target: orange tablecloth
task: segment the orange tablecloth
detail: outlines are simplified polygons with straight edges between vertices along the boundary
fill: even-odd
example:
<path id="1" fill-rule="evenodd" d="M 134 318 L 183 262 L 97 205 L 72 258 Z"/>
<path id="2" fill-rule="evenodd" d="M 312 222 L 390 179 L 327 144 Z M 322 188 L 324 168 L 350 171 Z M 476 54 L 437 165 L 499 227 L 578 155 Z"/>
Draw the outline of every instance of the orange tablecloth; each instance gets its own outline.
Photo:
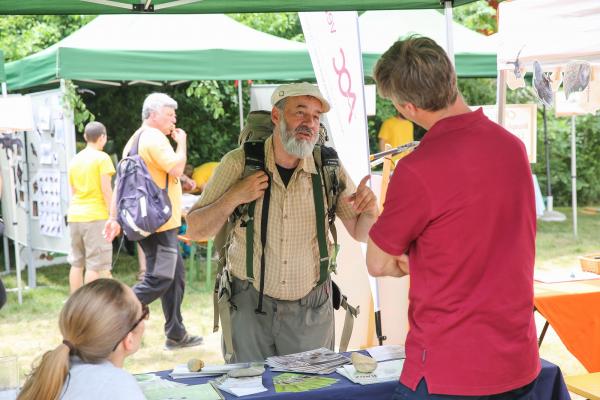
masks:
<path id="1" fill-rule="evenodd" d="M 551 325 L 567 348 L 584 366 L 590 372 L 600 372 L 600 280 L 587 280 L 589 281 L 567 282 L 548 284 L 535 283 L 535 291 L 534 304 L 537 309 Z"/>

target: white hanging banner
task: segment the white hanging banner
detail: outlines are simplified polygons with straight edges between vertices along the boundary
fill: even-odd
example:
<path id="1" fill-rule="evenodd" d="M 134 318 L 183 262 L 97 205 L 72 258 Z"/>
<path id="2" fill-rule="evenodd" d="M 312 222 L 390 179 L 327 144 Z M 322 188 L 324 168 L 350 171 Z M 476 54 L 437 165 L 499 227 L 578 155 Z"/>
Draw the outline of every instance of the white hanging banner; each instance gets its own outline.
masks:
<path id="1" fill-rule="evenodd" d="M 331 105 L 331 109 L 326 115 L 330 136 L 342 162 L 352 180 L 358 185 L 362 178 L 370 173 L 369 158 L 369 143 L 365 102 L 362 56 L 360 46 L 358 18 L 357 11 L 348 12 L 300 12 L 299 16 L 319 88 Z M 378 283 L 376 279 L 367 274 L 372 296 L 375 312 L 380 311 Z M 363 244 L 361 252 L 364 258 L 366 248 Z M 353 296 L 345 289 L 349 297 Z M 356 278 L 361 274 L 355 274 Z M 366 338 L 368 344 L 370 339 Z"/>
<path id="2" fill-rule="evenodd" d="M 367 128 L 362 61 L 358 31 L 358 14 L 354 11 L 349 12 L 301 12 L 299 15 L 318 85 L 322 93 L 331 103 L 331 110 L 326 114 L 329 127 L 329 134 L 340 157 L 350 176 L 357 185 L 369 172 L 369 146 Z"/>

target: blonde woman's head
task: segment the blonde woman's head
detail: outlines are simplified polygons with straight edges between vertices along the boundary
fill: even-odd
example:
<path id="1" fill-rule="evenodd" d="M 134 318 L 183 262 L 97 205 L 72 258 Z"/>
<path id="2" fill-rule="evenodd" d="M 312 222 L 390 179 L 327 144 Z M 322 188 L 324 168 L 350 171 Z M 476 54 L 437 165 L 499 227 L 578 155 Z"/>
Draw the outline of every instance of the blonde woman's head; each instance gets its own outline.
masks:
<path id="1" fill-rule="evenodd" d="M 27 379 L 18 399 L 54 400 L 59 396 L 70 367 L 70 356 L 77 356 L 85 363 L 98 363 L 108 359 L 117 352 L 125 357 L 138 350 L 144 329 L 143 321 L 148 315 L 147 308 L 143 307 L 130 288 L 118 281 L 110 279 L 98 279 L 83 286 L 73 293 L 64 305 L 59 318 L 59 326 L 64 341 L 54 349 L 45 353 L 40 362 Z"/>

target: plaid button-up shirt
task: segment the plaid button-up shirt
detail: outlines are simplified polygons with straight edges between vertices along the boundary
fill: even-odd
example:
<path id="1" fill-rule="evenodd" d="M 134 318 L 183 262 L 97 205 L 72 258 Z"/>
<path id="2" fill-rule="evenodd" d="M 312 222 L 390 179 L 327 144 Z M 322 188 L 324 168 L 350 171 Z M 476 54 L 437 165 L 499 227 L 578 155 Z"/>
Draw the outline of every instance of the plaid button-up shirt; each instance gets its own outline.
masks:
<path id="1" fill-rule="evenodd" d="M 265 252 L 265 280 L 264 293 L 273 298 L 283 300 L 296 300 L 303 297 L 314 288 L 319 279 L 319 254 L 316 225 L 316 216 L 311 175 L 318 173 L 312 155 L 300 161 L 287 186 L 282 181 L 275 165 L 272 136 L 265 141 L 266 168 L 272 179 Z M 235 183 L 242 177 L 245 161 L 243 148 L 238 148 L 225 155 L 207 185 L 194 209 L 206 206 L 217 200 Z M 239 220 L 234 228 L 228 253 L 228 266 L 233 276 L 246 281 L 246 228 L 240 226 Z M 262 246 L 260 238 L 261 227 L 262 197 L 257 200 L 255 209 L 253 262 L 254 286 L 259 291 L 260 273 L 260 261 Z M 344 169 L 340 167 L 341 173 L 338 179 L 345 184 L 345 190 L 341 193 L 337 205 L 337 216 L 343 219 L 355 218 L 356 214 L 352 207 L 344 198 L 355 192 L 356 188 Z M 333 246 L 328 236 L 329 255 Z M 327 220 L 323 222 L 327 230 Z M 323 197 L 326 204 L 325 192 Z"/>

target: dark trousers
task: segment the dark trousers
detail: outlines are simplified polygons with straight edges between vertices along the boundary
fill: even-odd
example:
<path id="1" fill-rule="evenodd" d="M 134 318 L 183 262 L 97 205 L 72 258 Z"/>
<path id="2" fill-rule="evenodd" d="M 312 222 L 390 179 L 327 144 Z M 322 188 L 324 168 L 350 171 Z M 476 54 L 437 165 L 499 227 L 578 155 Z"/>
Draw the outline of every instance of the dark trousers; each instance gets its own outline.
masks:
<path id="1" fill-rule="evenodd" d="M 401 383 L 397 386 L 391 400 L 423 400 L 427 399 L 434 400 L 527 400 L 532 399 L 532 393 L 536 383 L 537 379 L 533 381 L 529 384 L 523 387 L 499 394 L 478 396 L 445 395 L 429 394 L 425 379 L 422 378 L 415 391 L 413 391 Z"/>
<path id="2" fill-rule="evenodd" d="M 146 273 L 143 281 L 133 287 L 133 291 L 142 303 L 149 304 L 160 297 L 165 318 L 165 334 L 169 339 L 178 340 L 182 339 L 186 333 L 181 312 L 181 308 L 185 287 L 185 271 L 182 258 L 178 251 L 178 241 L 177 236 L 178 228 L 171 230 L 155 233 L 140 241 L 146 260 Z"/>

